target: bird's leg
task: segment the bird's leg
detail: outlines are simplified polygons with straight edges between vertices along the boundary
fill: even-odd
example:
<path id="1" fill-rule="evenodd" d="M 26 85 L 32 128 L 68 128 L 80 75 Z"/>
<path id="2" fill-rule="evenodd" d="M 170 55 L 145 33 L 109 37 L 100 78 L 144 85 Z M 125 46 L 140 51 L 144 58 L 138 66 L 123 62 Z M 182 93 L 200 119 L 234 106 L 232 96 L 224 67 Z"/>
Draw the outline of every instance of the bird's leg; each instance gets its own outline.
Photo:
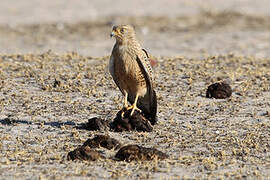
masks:
<path id="1" fill-rule="evenodd" d="M 125 93 L 124 106 L 125 109 L 129 108 L 128 107 L 128 99 L 127 101 L 128 97 L 128 94 L 125 90 L 124 94 Z"/>
<path id="2" fill-rule="evenodd" d="M 127 108 L 127 110 L 132 109 L 131 113 L 130 114 L 131 117 L 136 109 L 137 110 L 140 112 L 142 111 L 138 108 L 137 107 L 137 103 L 139 95 L 137 94 L 134 102 L 132 106 L 131 104 L 131 106 Z"/>
<path id="3" fill-rule="evenodd" d="M 124 108 L 122 109 L 125 109 L 125 110 L 123 110 L 122 114 L 121 112 L 121 116 L 123 119 L 125 112 L 126 108 L 127 110 L 128 108 L 128 100 L 127 102 L 128 96 L 128 94 L 125 90 L 124 92 L 125 96 L 124 103 Z"/>

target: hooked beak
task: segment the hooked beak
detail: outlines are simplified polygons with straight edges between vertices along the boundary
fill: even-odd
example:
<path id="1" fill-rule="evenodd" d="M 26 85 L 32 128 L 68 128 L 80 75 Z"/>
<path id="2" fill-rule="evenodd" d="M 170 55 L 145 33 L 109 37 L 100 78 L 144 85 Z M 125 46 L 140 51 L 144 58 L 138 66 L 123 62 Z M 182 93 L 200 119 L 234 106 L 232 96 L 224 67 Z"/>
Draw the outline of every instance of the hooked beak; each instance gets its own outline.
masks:
<path id="1" fill-rule="evenodd" d="M 111 38 L 115 36 L 115 33 L 113 32 L 111 32 L 110 36 Z"/>

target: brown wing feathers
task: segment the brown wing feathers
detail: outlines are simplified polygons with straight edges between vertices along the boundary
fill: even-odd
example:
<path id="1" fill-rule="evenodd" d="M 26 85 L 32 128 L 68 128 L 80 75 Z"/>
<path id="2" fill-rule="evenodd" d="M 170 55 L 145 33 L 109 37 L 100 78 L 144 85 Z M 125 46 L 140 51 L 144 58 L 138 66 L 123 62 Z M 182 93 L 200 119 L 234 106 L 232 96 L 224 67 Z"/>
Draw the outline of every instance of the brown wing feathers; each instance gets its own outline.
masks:
<path id="1" fill-rule="evenodd" d="M 145 96 L 140 98 L 138 104 L 138 108 L 142 110 L 146 117 L 147 118 L 148 118 L 153 126 L 157 121 L 157 116 L 156 118 L 157 110 L 157 99 L 155 91 L 153 89 L 151 79 L 141 60 L 140 60 L 138 56 L 137 56 L 136 60 L 140 68 L 141 69 L 145 79 L 148 91 L 146 95 Z"/>

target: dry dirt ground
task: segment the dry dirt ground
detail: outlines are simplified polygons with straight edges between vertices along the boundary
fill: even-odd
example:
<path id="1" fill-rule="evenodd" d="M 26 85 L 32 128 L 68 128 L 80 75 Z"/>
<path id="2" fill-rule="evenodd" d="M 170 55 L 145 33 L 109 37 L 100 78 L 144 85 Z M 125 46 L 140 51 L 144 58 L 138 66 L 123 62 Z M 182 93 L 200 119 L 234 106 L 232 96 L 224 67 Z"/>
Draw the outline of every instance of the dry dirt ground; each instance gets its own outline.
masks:
<path id="1" fill-rule="evenodd" d="M 201 60 L 181 57 L 167 58 L 158 58 L 158 65 L 155 69 L 156 89 L 158 93 L 159 111 L 158 110 L 159 122 L 151 133 L 126 132 L 120 133 L 106 132 L 93 132 L 75 129 L 76 125 L 86 122 L 90 117 L 98 116 L 108 120 L 112 119 L 122 105 L 122 96 L 116 89 L 107 71 L 108 57 L 96 58 L 87 57 L 72 53 L 57 55 L 52 52 L 48 52 L 40 55 L 27 54 L 21 55 L 0 55 L 1 79 L 1 122 L 0 126 L 1 148 L 0 161 L 2 178 L 69 178 L 81 177 L 104 178 L 172 178 L 185 177 L 189 178 L 224 177 L 236 178 L 251 177 L 269 178 L 270 172 L 270 130 L 269 120 L 270 116 L 270 80 L 269 63 L 270 59 L 236 56 L 232 54 L 209 57 Z M 154 147 L 169 154 L 170 158 L 162 161 L 138 162 L 117 162 L 112 158 L 116 152 L 101 150 L 108 159 L 94 162 L 71 162 L 66 160 L 67 153 L 83 143 L 86 139 L 100 133 L 109 135 L 126 144 L 133 143 L 149 147 Z M 231 79 L 234 92 L 231 98 L 224 100 L 206 99 L 205 94 L 208 85 L 220 79 Z"/>
<path id="2" fill-rule="evenodd" d="M 124 179 L 177 179 L 181 178 L 270 179 L 270 49 L 270 14 L 260 10 L 257 14 L 245 14 L 232 4 L 230 11 L 215 11 L 203 9 L 196 13 L 173 14 L 169 16 L 155 11 L 150 14 L 141 13 L 139 17 L 132 14 L 126 17 L 106 14 L 101 17 L 88 20 L 78 17 L 79 21 L 41 22 L 30 21 L 24 24 L 22 19 L 17 23 L 11 23 L 1 15 L 9 12 L 1 10 L 0 27 L 0 179 L 103 179 L 107 178 Z M 133 24 L 142 43 L 156 59 L 158 63 L 154 69 L 155 83 L 158 99 L 158 113 L 159 121 L 151 133 L 133 132 L 125 132 L 119 133 L 107 131 L 100 132 L 77 129 L 76 126 L 86 122 L 91 117 L 100 117 L 108 121 L 112 120 L 122 105 L 123 98 L 110 77 L 107 66 L 110 52 L 114 42 L 108 38 L 112 24 Z M 169 158 L 161 161 L 129 162 L 114 161 L 115 150 L 98 149 L 107 158 L 91 162 L 67 160 L 67 153 L 97 134 L 107 134 L 125 144 L 136 144 L 147 147 L 153 147 L 168 154 Z M 230 81 L 234 92 L 229 99 L 219 100 L 206 98 L 206 88 L 212 83 L 225 79 Z M 9 6 L 10 1 L 3 1 L 2 7 Z M 266 3 L 260 7 L 268 7 L 268 1 L 259 1 Z M 255 13 L 258 3 L 251 6 Z M 84 4 L 73 8 L 88 7 Z M 49 18 L 57 17 L 57 13 Z"/>

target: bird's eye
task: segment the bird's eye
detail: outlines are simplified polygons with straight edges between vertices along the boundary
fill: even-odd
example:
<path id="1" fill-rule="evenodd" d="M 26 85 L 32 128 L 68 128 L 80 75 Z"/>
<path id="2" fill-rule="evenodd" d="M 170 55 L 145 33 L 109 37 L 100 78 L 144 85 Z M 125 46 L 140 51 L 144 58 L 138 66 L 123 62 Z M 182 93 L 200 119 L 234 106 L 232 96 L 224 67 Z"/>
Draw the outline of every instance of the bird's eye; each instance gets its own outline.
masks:
<path id="1" fill-rule="evenodd" d="M 121 28 L 120 31 L 122 33 L 124 33 L 124 28 Z"/>

